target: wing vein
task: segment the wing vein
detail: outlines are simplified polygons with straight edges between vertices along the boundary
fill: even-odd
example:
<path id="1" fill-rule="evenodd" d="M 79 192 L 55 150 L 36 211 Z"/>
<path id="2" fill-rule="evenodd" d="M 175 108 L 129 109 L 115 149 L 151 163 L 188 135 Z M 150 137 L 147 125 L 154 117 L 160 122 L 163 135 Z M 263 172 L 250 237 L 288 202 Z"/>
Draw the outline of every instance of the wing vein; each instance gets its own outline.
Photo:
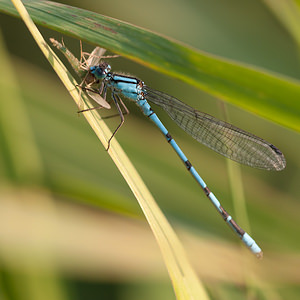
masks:
<path id="1" fill-rule="evenodd" d="M 264 140 L 250 133 L 236 127 L 226 122 L 219 120 L 208 114 L 198 111 L 177 99 L 163 92 L 157 91 L 145 86 L 144 88 L 147 100 L 163 108 L 175 123 L 195 139 L 201 143 L 222 155 L 240 163 L 257 168 L 271 170 L 282 170 L 286 164 L 284 156 L 275 146 Z"/>

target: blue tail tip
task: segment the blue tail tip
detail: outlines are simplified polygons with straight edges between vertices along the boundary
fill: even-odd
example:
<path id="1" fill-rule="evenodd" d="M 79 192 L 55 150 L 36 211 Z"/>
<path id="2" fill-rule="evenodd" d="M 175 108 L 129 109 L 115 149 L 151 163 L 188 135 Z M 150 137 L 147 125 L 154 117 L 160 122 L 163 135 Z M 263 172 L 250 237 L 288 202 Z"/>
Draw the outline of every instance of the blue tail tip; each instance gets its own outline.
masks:
<path id="1" fill-rule="evenodd" d="M 263 257 L 263 253 L 261 249 L 251 237 L 246 233 L 245 233 L 242 238 L 242 240 L 245 244 L 257 258 L 262 259 Z"/>

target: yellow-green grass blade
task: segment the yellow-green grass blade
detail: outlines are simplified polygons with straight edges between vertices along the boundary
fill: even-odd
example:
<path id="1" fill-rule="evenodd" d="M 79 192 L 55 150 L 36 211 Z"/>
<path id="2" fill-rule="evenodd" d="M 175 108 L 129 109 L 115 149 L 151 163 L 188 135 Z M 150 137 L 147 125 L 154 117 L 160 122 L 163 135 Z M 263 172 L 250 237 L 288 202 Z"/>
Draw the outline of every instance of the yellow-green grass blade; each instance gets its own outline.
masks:
<path id="1" fill-rule="evenodd" d="M 168 38 L 125 22 L 85 10 L 49 1 L 25 1 L 26 6 L 33 20 L 38 24 L 102 47 L 166 74 L 177 78 L 244 109 L 282 125 L 293 130 L 300 131 L 300 85 L 299 81 L 263 70 L 211 55 L 197 50 Z M 0 0 L 0 11 L 17 16 L 16 11 L 8 0 Z"/>

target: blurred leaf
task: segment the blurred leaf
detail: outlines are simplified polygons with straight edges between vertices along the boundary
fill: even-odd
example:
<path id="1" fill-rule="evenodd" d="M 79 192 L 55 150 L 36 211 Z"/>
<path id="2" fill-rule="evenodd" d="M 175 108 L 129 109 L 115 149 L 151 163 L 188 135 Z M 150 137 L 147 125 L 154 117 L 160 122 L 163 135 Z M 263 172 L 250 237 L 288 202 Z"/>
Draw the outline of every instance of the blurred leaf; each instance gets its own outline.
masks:
<path id="1" fill-rule="evenodd" d="M 298 81 L 285 77 L 272 74 L 260 69 L 244 65 L 228 60 L 222 59 L 194 49 L 170 39 L 124 22 L 81 9 L 47 1 L 26 1 L 26 6 L 34 21 L 38 24 L 77 38 L 100 46 L 164 73 L 182 80 L 202 89 L 211 94 L 242 108 L 292 129 L 300 132 L 300 101 L 300 85 Z M 13 15 L 18 16 L 9 0 L 0 0 L 0 11 Z"/>
<path id="2" fill-rule="evenodd" d="M 38 147 L 36 143 L 34 135 L 27 112 L 27 108 L 22 99 L 20 90 L 8 52 L 4 45 L 2 37 L 2 32 L 0 32 L 0 56 L 1 60 L 0 81 L 0 95 L 1 99 L 5 99 L 5 101 L 1 101 L 0 112 L 0 129 L 3 134 L 2 134 L 0 139 L 4 149 L 6 149 L 4 159 L 5 174 L 10 174 L 9 177 L 17 181 L 29 182 L 33 181 L 40 184 L 44 179 L 44 171 Z M 24 159 L 24 153 L 26 153 L 26 159 Z M 22 152 L 18 150 L 22 148 Z"/>
<path id="3" fill-rule="evenodd" d="M 292 0 L 279 1 L 269 0 L 265 0 L 263 1 L 267 4 L 266 5 L 276 16 L 297 43 L 299 48 L 300 46 L 300 1 L 298 0 L 298 4 L 296 1 Z"/>

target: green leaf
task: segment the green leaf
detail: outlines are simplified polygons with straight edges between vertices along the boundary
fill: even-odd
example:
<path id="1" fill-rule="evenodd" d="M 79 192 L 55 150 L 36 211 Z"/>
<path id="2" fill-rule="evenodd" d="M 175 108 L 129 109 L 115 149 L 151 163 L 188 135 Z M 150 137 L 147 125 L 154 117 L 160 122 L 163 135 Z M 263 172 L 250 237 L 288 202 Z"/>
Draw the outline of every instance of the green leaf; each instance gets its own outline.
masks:
<path id="1" fill-rule="evenodd" d="M 293 130 L 300 131 L 300 85 L 299 81 L 250 66 L 244 65 L 199 51 L 171 39 L 133 25 L 89 11 L 49 1 L 25 1 L 26 7 L 34 21 L 38 24 L 102 47 L 166 74 L 175 77 L 237 106 L 282 125 Z M 9 0 L 0 0 L 0 11 L 13 15 L 18 16 Z"/>

